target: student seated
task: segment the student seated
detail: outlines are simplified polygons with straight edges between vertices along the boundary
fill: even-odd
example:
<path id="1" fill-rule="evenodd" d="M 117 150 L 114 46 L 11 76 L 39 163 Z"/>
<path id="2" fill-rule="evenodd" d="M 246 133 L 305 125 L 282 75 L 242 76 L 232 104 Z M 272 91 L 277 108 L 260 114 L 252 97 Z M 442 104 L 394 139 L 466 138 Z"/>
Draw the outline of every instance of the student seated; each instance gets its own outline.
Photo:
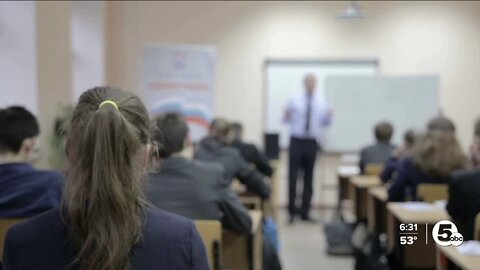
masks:
<path id="1" fill-rule="evenodd" d="M 140 269 L 194 269 L 209 270 L 205 249 L 194 223 L 190 220 L 147 205 L 142 192 L 142 181 L 146 164 L 149 159 L 149 122 L 147 110 L 138 98 L 133 94 L 109 87 L 96 87 L 82 94 L 72 116 L 66 144 L 66 153 L 68 164 L 62 208 L 51 210 L 10 228 L 6 236 L 4 254 L 4 269 L 28 270 L 76 269 L 83 270 L 92 269 L 115 270 Z"/>
<path id="2" fill-rule="evenodd" d="M 195 154 L 195 157 L 200 160 L 208 161 L 211 163 L 220 164 L 224 170 L 222 183 L 228 187 L 235 176 L 246 185 L 249 190 L 256 193 L 263 198 L 268 198 L 270 194 L 270 188 L 264 180 L 264 176 L 250 167 L 248 163 L 244 160 L 238 150 L 229 145 L 233 142 L 233 134 L 230 123 L 223 119 L 216 119 L 211 123 L 210 132 L 210 136 L 201 141 L 199 148 Z M 276 250 L 273 244 L 265 234 L 262 243 L 263 241 L 263 269 L 267 270 L 277 270 L 281 269 L 281 264 Z"/>
<path id="3" fill-rule="evenodd" d="M 5 218 L 19 218 L 30 217 L 59 206 L 61 201 L 63 180 L 63 176 L 58 172 L 35 169 L 30 163 L 34 158 L 38 151 L 37 146 L 39 131 L 39 125 L 34 115 L 23 107 L 13 106 L 4 109 L 0 109 L 0 217 Z"/>
<path id="4" fill-rule="evenodd" d="M 188 159 L 180 155 L 185 145 L 189 144 L 187 124 L 182 116 L 176 113 L 166 113 L 154 118 L 155 131 L 151 134 L 153 141 L 159 145 L 159 151 L 160 165 L 158 171 L 149 174 L 150 179 L 147 191 L 147 197 L 153 205 L 170 212 L 194 219 L 210 219 L 221 220 L 223 227 L 240 234 L 250 234 L 252 230 L 252 221 L 247 210 L 229 186 L 224 184 L 223 177 L 224 169 L 220 164 Z"/>
<path id="5" fill-rule="evenodd" d="M 391 138 L 393 134 L 393 128 L 391 124 L 387 122 L 381 122 L 376 125 L 374 129 L 375 139 L 376 137 L 376 143 L 372 145 L 363 148 L 360 153 L 360 158 L 359 165 L 361 173 L 364 173 L 365 165 L 369 164 L 384 163 L 387 161 L 395 147 L 395 146 L 390 143 Z"/>
<path id="6" fill-rule="evenodd" d="M 392 179 L 396 175 L 400 161 L 405 157 L 409 156 L 415 140 L 415 135 L 413 130 L 408 130 L 404 135 L 404 139 L 403 146 L 396 149 L 392 152 L 392 154 L 386 163 L 384 169 L 381 174 L 380 177 L 383 182 L 386 182 Z"/>
<path id="7" fill-rule="evenodd" d="M 450 175 L 453 171 L 464 169 L 466 165 L 466 158 L 462 152 L 453 130 L 447 130 L 429 125 L 429 129 L 425 134 L 418 137 L 418 140 L 413 147 L 411 157 L 406 158 L 400 162 L 397 176 L 393 181 L 388 191 L 389 195 L 389 201 L 402 201 L 407 197 L 411 197 L 412 200 L 417 200 L 416 189 L 418 184 L 425 183 L 429 183 L 448 184 L 450 180 Z M 443 119 L 446 121 L 454 125 L 449 119 Z M 432 120 L 437 122 L 437 119 Z"/>
<path id="8" fill-rule="evenodd" d="M 480 167 L 480 116 L 475 123 L 474 133 L 474 137 L 473 142 L 470 148 L 470 158 L 471 162 L 474 167 Z"/>
<path id="9" fill-rule="evenodd" d="M 449 197 L 447 206 L 447 210 L 450 216 L 456 221 L 462 222 L 466 227 L 466 233 L 464 234 L 465 240 L 472 240 L 474 235 L 475 222 L 475 218 L 478 213 L 480 213 L 480 159 L 478 159 L 480 156 L 480 117 L 475 124 L 474 138 L 473 143 L 470 149 L 471 159 L 474 169 L 469 171 L 455 172 L 452 176 L 452 181 L 449 187 Z"/>
<path id="10" fill-rule="evenodd" d="M 231 145 L 238 150 L 244 159 L 249 163 L 254 164 L 256 169 L 260 172 L 266 176 L 271 177 L 273 173 L 273 169 L 270 165 L 268 160 L 258 149 L 254 144 L 245 143 L 243 140 L 243 128 L 240 123 L 234 122 L 230 127 L 234 137 Z"/>
<path id="11" fill-rule="evenodd" d="M 195 159 L 211 162 L 216 162 L 221 164 L 225 168 L 224 178 L 225 185 L 230 185 L 234 178 L 238 178 L 247 188 L 248 190 L 257 194 L 262 198 L 265 199 L 269 198 L 271 190 L 270 187 L 264 179 L 265 177 L 257 171 L 251 168 L 247 162 L 242 157 L 238 150 L 229 145 L 233 140 L 233 135 L 230 129 L 230 125 L 225 119 L 216 119 L 211 123 L 209 136 L 205 138 L 201 141 L 195 154 Z"/>

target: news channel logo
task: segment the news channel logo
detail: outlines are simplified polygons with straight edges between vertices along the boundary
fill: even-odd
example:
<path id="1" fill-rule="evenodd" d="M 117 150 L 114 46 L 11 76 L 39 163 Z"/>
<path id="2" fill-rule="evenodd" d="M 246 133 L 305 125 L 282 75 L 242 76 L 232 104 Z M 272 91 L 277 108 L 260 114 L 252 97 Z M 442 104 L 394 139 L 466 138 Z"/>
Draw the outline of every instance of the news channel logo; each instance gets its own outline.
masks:
<path id="1" fill-rule="evenodd" d="M 459 233 L 457 228 L 455 224 L 448 220 L 443 220 L 436 223 L 433 228 L 432 232 L 432 236 L 434 240 L 438 245 L 443 246 L 449 246 L 451 245 L 456 246 L 460 246 L 463 242 L 463 236 Z"/>

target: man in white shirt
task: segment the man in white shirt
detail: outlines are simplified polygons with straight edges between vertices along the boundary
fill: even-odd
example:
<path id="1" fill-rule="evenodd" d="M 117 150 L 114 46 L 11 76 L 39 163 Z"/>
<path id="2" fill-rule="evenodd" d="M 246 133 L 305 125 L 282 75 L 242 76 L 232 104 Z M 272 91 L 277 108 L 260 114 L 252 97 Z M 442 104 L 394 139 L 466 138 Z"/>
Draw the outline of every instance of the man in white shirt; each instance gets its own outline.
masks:
<path id="1" fill-rule="evenodd" d="M 312 74 L 307 74 L 304 78 L 304 84 L 305 90 L 291 98 L 288 103 L 285 111 L 284 122 L 289 124 L 291 137 L 289 151 L 289 223 L 293 223 L 295 218 L 296 210 L 296 188 L 298 172 L 302 169 L 304 177 L 302 203 L 300 213 L 301 220 L 312 221 L 309 213 L 313 188 L 313 172 L 318 149 L 320 145 L 318 140 L 323 129 L 329 125 L 331 117 L 331 110 L 322 94 L 316 91 L 316 77 Z"/>

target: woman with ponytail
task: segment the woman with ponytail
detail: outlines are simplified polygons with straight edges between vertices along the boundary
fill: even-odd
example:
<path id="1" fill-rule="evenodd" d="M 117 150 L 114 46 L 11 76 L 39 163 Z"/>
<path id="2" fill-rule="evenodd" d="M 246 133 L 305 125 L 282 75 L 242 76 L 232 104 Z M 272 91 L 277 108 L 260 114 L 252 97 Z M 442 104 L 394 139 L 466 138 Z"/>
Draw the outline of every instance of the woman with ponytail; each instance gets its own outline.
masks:
<path id="1" fill-rule="evenodd" d="M 25 222 L 13 226 L 6 235 L 3 260 L 5 270 L 51 270 L 72 269 L 79 270 L 188 269 L 203 270 L 208 268 L 205 250 L 199 235 L 191 221 L 149 206 L 145 201 L 142 191 L 142 186 L 145 168 L 149 160 L 149 121 L 147 111 L 139 98 L 131 93 L 108 87 L 99 87 L 88 90 L 81 95 L 70 122 L 66 146 L 66 154 L 68 161 L 62 207 L 45 213 Z"/>

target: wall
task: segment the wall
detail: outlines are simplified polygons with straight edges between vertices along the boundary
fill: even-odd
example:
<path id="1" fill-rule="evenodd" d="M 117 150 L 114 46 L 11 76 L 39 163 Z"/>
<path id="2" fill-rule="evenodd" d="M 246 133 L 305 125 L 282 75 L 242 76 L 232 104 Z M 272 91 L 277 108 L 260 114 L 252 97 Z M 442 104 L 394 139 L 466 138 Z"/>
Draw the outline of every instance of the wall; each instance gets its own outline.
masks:
<path id="1" fill-rule="evenodd" d="M 368 13 L 368 19 L 358 21 L 340 21 L 334 18 L 335 13 L 346 6 L 346 2 L 250 2 L 116 2 L 107 4 L 107 82 L 133 90 L 141 94 L 140 65 L 141 48 L 143 43 L 169 43 L 214 45 L 218 47 L 218 75 L 216 81 L 215 110 L 218 115 L 242 121 L 246 126 L 246 138 L 261 143 L 263 104 L 263 61 L 268 58 L 356 58 L 378 58 L 380 62 L 380 72 L 387 74 L 439 74 L 441 78 L 441 89 L 440 102 L 444 112 L 457 123 L 460 138 L 465 150 L 470 141 L 474 118 L 480 115 L 480 75 L 480 2 L 360 2 L 360 6 Z"/>
<path id="2" fill-rule="evenodd" d="M 37 95 L 37 71 L 36 67 L 37 55 L 36 47 L 35 6 L 34 2 L 0 2 L 0 96 L 0 107 L 16 104 L 20 104 L 34 112 L 38 112 Z"/>
<path id="3" fill-rule="evenodd" d="M 97 1 L 73 1 L 71 4 L 71 35 L 72 57 L 72 80 L 73 100 L 77 100 L 81 93 L 95 86 L 104 85 L 106 80 L 105 69 L 105 2 Z"/>
<path id="4" fill-rule="evenodd" d="M 71 43 L 70 38 L 71 6 L 70 2 L 36 2 L 37 52 L 38 94 L 39 120 L 42 131 L 40 141 L 42 149 L 42 157 L 38 165 L 41 167 L 49 167 L 48 163 L 51 154 L 50 143 L 50 137 L 53 131 L 54 120 L 59 112 L 59 106 L 70 103 L 72 99 L 71 74 Z"/>
<path id="5" fill-rule="evenodd" d="M 27 2 L 12 1 L 0 3 L 0 107 L 15 104 L 22 105 L 36 113 L 41 128 L 40 141 L 42 155 L 37 165 L 41 167 L 49 167 L 48 161 L 50 157 L 50 138 L 53 128 L 54 118 L 58 112 L 59 105 L 70 103 L 72 99 L 71 86 L 71 65 L 70 20 L 71 16 L 70 9 L 70 2 Z"/>

